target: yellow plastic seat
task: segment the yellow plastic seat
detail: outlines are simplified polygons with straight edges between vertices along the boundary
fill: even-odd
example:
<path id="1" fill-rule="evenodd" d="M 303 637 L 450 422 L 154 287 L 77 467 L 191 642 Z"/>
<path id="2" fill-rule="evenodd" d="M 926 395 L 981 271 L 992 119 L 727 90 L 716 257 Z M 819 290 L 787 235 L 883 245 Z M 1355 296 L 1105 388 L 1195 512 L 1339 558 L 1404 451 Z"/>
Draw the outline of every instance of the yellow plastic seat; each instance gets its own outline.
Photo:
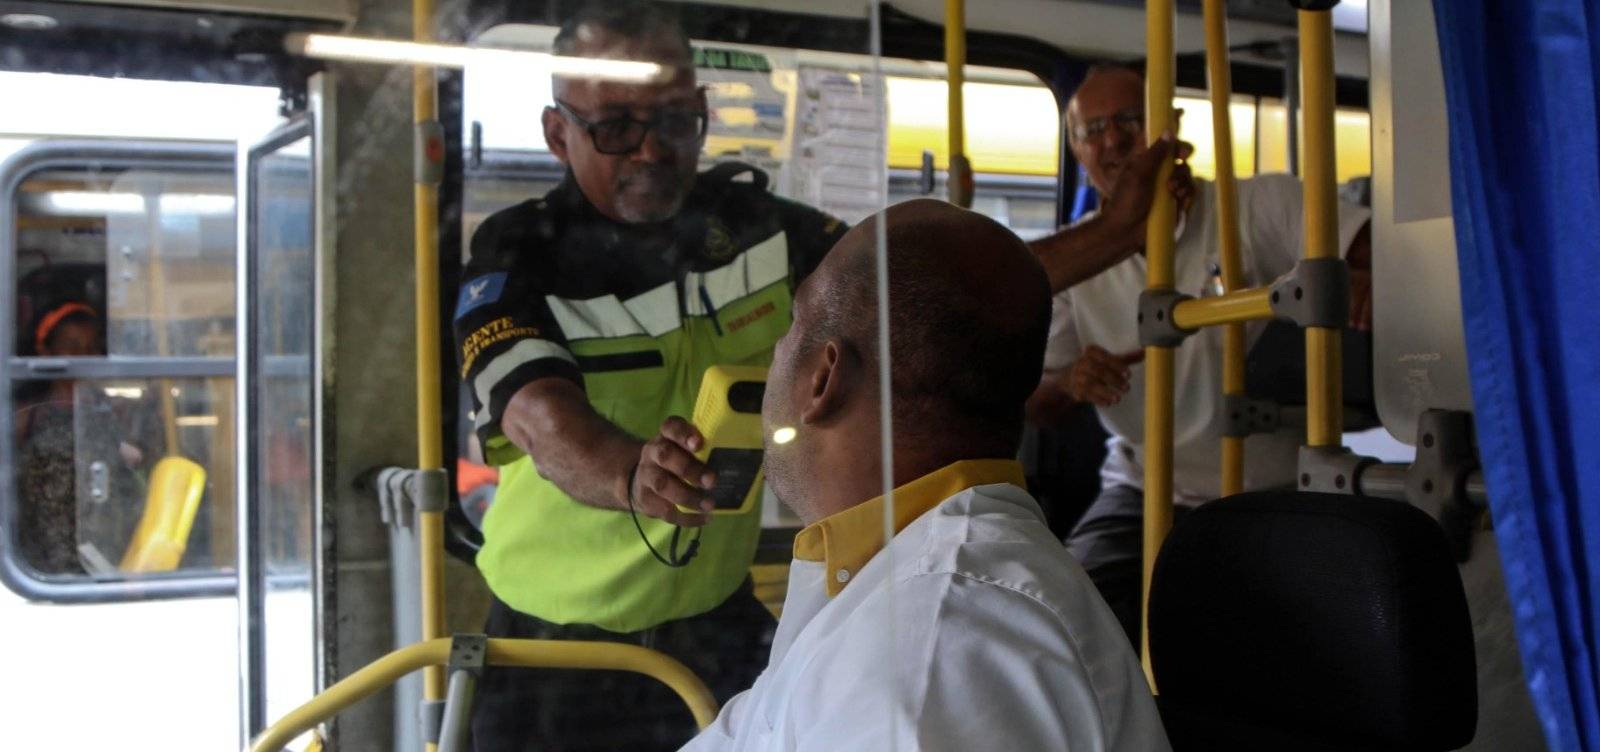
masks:
<path id="1" fill-rule="evenodd" d="M 123 572 L 164 572 L 176 569 L 185 551 L 193 522 L 202 499 L 206 478 L 206 469 L 189 459 L 170 455 L 160 460 L 151 472 L 144 511 L 120 565 Z"/>

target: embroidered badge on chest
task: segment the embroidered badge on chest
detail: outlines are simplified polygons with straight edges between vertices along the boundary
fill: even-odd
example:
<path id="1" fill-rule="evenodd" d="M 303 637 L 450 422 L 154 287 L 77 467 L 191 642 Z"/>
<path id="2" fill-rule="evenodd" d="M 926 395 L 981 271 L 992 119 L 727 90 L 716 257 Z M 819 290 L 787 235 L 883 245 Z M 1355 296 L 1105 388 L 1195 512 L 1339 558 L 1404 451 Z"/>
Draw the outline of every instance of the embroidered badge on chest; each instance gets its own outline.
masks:
<path id="1" fill-rule="evenodd" d="M 732 259 L 738 252 L 731 233 L 721 221 L 713 217 L 707 221 L 707 231 L 703 253 L 706 259 L 715 262 L 723 262 Z"/>

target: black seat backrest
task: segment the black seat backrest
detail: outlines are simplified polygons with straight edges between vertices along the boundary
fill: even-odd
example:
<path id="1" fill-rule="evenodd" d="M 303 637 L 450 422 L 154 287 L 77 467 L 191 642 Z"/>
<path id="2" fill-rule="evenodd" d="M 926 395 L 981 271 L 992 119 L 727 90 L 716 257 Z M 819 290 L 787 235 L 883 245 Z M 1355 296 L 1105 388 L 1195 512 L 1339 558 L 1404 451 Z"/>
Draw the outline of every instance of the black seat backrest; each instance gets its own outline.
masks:
<path id="1" fill-rule="evenodd" d="M 1275 320 L 1268 323 L 1248 352 L 1246 368 L 1246 392 L 1251 398 L 1269 401 L 1284 406 L 1305 406 L 1305 354 L 1303 330 L 1291 322 Z M 1342 400 L 1345 407 L 1346 430 L 1360 430 L 1378 425 L 1374 386 L 1373 343 L 1372 333 L 1346 329 L 1341 334 Z"/>
<path id="2" fill-rule="evenodd" d="M 1474 736 L 1477 712 L 1476 673 L 1471 623 L 1460 578 L 1443 533 L 1432 517 L 1402 502 L 1334 495 L 1255 491 L 1201 505 L 1174 528 L 1158 556 L 1150 592 L 1150 651 L 1162 712 L 1174 749 L 1447 750 L 1465 746 Z"/>

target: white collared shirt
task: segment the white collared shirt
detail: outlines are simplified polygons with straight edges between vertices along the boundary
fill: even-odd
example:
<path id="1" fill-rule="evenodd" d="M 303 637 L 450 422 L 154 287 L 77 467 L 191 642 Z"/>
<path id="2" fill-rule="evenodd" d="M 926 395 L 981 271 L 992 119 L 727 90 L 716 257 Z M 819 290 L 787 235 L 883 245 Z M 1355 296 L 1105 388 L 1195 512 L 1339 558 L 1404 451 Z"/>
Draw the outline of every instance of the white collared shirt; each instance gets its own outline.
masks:
<path id="1" fill-rule="evenodd" d="M 1175 353 L 1173 485 L 1177 502 L 1197 503 L 1220 496 L 1221 439 L 1225 425 L 1222 392 L 1222 328 L 1212 326 L 1187 338 Z M 1146 286 L 1146 258 L 1137 254 L 1056 296 L 1044 368 L 1064 369 L 1078 358 L 1083 348 L 1093 344 L 1119 355 L 1140 349 L 1136 321 L 1138 295 Z M 1302 188 L 1298 177 L 1271 173 L 1237 182 L 1242 275 L 1247 286 L 1265 285 L 1290 271 L 1304 253 Z M 1213 282 L 1220 266 L 1220 245 L 1213 183 L 1197 180 L 1197 198 L 1177 230 L 1174 263 L 1175 290 L 1197 297 L 1218 294 Z M 1101 478 L 1104 484 L 1143 488 L 1144 367 L 1141 363 L 1131 368 L 1130 388 L 1119 403 L 1096 410 L 1111 436 Z M 1286 427 L 1276 432 L 1249 436 L 1245 448 L 1245 489 L 1294 485 L 1298 448 L 1304 438 L 1304 428 Z M 1338 231 L 1341 256 L 1371 216 L 1367 209 L 1340 201 Z M 1246 325 L 1247 348 L 1260 337 L 1265 321 Z"/>
<path id="2" fill-rule="evenodd" d="M 853 575 L 836 597 L 827 596 L 827 578 L 838 575 L 820 561 L 795 560 L 769 664 L 752 688 L 733 698 L 712 725 L 683 748 L 699 752 L 707 750 L 1166 750 L 1170 749 L 1140 666 L 1118 623 L 1077 564 L 1048 530 L 1036 502 L 1022 489 L 1010 484 L 989 484 L 961 491 L 910 523 Z"/>

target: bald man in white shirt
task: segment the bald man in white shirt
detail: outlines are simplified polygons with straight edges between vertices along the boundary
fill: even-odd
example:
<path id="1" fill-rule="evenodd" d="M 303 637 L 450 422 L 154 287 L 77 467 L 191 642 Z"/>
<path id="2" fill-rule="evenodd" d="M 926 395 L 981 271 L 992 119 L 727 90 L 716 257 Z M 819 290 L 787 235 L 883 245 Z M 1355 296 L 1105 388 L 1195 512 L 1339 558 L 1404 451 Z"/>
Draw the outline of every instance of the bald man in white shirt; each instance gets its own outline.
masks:
<path id="1" fill-rule="evenodd" d="M 773 491 L 809 525 L 796 538 L 788 592 L 769 664 L 751 689 L 735 697 L 686 750 L 1168 750 L 1149 689 L 1128 641 L 1084 574 L 1050 533 L 1015 461 L 1026 402 L 1041 365 L 1050 312 L 1048 280 L 1022 242 L 994 221 L 940 202 L 923 200 L 899 205 L 852 230 L 797 292 L 793 327 L 777 346 L 764 405 L 767 479 Z M 873 248 L 876 222 L 887 224 L 893 457 L 882 457 Z M 894 483 L 893 496 L 884 496 L 885 461 Z M 685 441 L 703 440 L 684 422 Z"/>

